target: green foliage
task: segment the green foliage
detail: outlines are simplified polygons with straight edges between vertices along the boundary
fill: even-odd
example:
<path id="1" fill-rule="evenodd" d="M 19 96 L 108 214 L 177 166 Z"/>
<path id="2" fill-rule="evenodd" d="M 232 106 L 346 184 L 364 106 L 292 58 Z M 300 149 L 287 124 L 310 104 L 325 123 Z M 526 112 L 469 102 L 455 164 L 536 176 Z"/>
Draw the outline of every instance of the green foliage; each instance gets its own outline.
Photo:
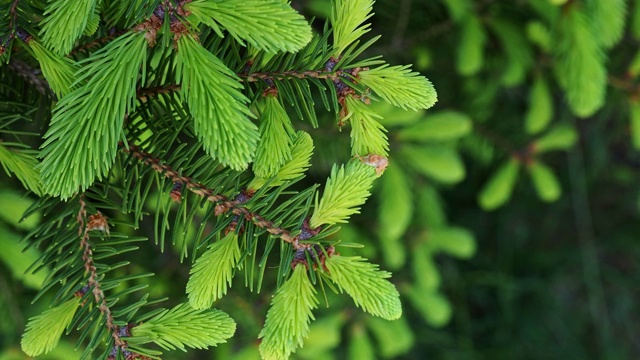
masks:
<path id="1" fill-rule="evenodd" d="M 340 56 L 348 46 L 355 42 L 370 30 L 370 25 L 366 22 L 372 15 L 373 0 L 333 0 L 332 12 L 330 18 L 333 29 L 333 46 L 336 55 Z"/>
<path id="2" fill-rule="evenodd" d="M 514 159 L 510 159 L 501 166 L 491 177 L 481 191 L 478 197 L 478 201 L 481 207 L 486 210 L 493 210 L 508 202 L 511 197 L 513 189 L 515 185 L 520 164 L 518 160 Z"/>
<path id="3" fill-rule="evenodd" d="M 254 47 L 272 53 L 279 51 L 287 51 L 292 52 L 300 50 L 311 40 L 311 28 L 305 19 L 291 7 L 288 3 L 280 1 L 242 0 L 196 0 L 185 5 L 185 9 L 190 12 L 196 23 L 203 23 L 211 27 L 220 37 L 224 37 L 221 27 L 228 32 L 242 45 L 244 39 Z"/>
<path id="4" fill-rule="evenodd" d="M 283 107 L 275 96 L 267 96 L 265 99 L 265 105 L 262 112 L 260 128 L 260 140 L 257 146 L 257 151 L 255 160 L 252 168 L 257 177 L 268 178 L 277 174 L 282 165 L 291 159 L 291 148 L 295 131 Z"/>
<path id="5" fill-rule="evenodd" d="M 630 116 L 631 134 L 632 144 L 636 149 L 640 149 L 640 103 L 636 101 L 632 101 L 629 106 L 630 108 Z"/>
<path id="6" fill-rule="evenodd" d="M 542 153 L 557 150 L 564 150 L 568 149 L 575 144 L 578 136 L 574 127 L 568 124 L 560 124 L 551 129 L 546 133 L 537 139 L 533 144 L 534 149 L 536 153 Z"/>
<path id="7" fill-rule="evenodd" d="M 359 213 L 359 207 L 363 204 L 370 194 L 369 191 L 376 176 L 374 169 L 369 166 L 358 161 L 353 161 L 345 166 L 334 166 L 328 179 L 321 200 L 316 195 L 314 212 L 309 221 L 312 228 L 315 228 L 325 224 L 334 224 L 344 222 L 353 214 Z"/>
<path id="8" fill-rule="evenodd" d="M 594 30 L 594 34 L 603 46 L 609 48 L 614 46 L 621 40 L 624 33 L 627 5 L 624 0 L 588 0 L 586 1 Z"/>
<path id="9" fill-rule="evenodd" d="M 314 0 L 297 2 L 279 0 L 117 1 L 10 1 L 0 2 L 0 162 L 3 166 L 0 194 L 0 266 L 0 358 L 26 358 L 17 345 L 27 317 L 74 300 L 77 304 L 67 326 L 57 323 L 54 330 L 70 331 L 47 359 L 104 359 L 132 357 L 254 359 L 258 357 L 316 359 L 395 357 L 466 358 L 638 358 L 630 344 L 638 337 L 629 315 L 637 312 L 633 293 L 637 198 L 638 96 L 638 2 L 585 0 L 532 0 L 523 2 Z M 357 311 L 341 291 L 351 294 L 357 306 L 383 317 L 404 316 L 390 323 Z M 438 88 L 438 111 L 406 111 L 431 107 L 437 98 L 432 84 L 410 69 L 424 71 Z M 58 340 L 56 334 L 39 332 L 37 344 Z M 44 141 L 41 166 L 33 154 Z M 395 272 L 392 279 L 373 262 Z M 235 318 L 207 308 L 214 304 Z M 226 342 L 207 352 L 194 350 Z M 171 348 L 189 351 L 162 354 Z M 261 333 L 260 349 L 254 335 Z"/>
<path id="10" fill-rule="evenodd" d="M 349 350 L 348 354 L 349 358 L 354 359 L 371 360 L 375 359 L 375 351 L 373 345 L 366 332 L 363 326 L 359 324 L 355 324 L 352 330 L 351 336 L 351 340 L 349 346 Z"/>
<path id="11" fill-rule="evenodd" d="M 453 111 L 443 111 L 429 114 L 425 119 L 410 126 L 404 128 L 398 132 L 399 139 L 409 141 L 447 141 L 457 139 L 469 134 L 472 130 L 472 121 L 466 114 Z"/>
<path id="12" fill-rule="evenodd" d="M 457 61 L 456 63 L 458 72 L 462 75 L 469 76 L 476 74 L 482 67 L 484 59 L 484 46 L 487 36 L 483 26 L 479 19 L 473 15 L 468 15 L 462 24 L 463 27 L 460 42 L 458 46 Z"/>
<path id="13" fill-rule="evenodd" d="M 286 282 L 277 292 L 271 303 L 271 307 L 268 311 L 264 327 L 258 337 L 263 339 L 259 348 L 262 359 L 287 359 L 292 352 L 303 345 L 303 340 L 309 332 L 309 323 L 314 317 L 311 311 L 319 305 L 315 295 L 316 292 L 308 277 L 306 268 L 302 266 L 296 266 L 291 277 Z"/>
<path id="14" fill-rule="evenodd" d="M 393 284 L 386 279 L 392 275 L 388 272 L 379 270 L 378 266 L 367 262 L 366 259 L 359 257 L 332 256 L 326 260 L 326 266 L 333 282 L 337 285 L 341 292 L 345 292 L 352 297 L 357 306 L 370 313 L 388 320 L 393 320 L 397 319 L 401 316 L 402 310 L 398 292 Z"/>
<path id="15" fill-rule="evenodd" d="M 238 237 L 236 233 L 231 232 L 222 239 L 211 245 L 198 259 L 192 267 L 186 289 L 189 296 L 189 302 L 192 307 L 196 309 L 207 309 L 217 300 L 223 297 L 227 292 L 227 288 L 230 287 L 235 267 L 240 257 L 240 251 L 238 243 Z"/>
<path id="16" fill-rule="evenodd" d="M 509 22 L 497 20 L 491 23 L 491 27 L 501 41 L 503 49 L 506 55 L 506 66 L 502 75 L 501 80 L 504 85 L 509 87 L 521 84 L 524 80 L 527 72 L 533 64 L 533 57 L 531 49 L 528 45 L 524 31 L 514 24 Z"/>
<path id="17" fill-rule="evenodd" d="M 367 324 L 377 341 L 380 355 L 385 358 L 393 358 L 405 353 L 411 348 L 415 340 L 413 333 L 406 322 L 402 318 L 394 321 L 388 321 L 381 319 L 371 318 L 367 320 Z"/>
<path id="18" fill-rule="evenodd" d="M 77 83 L 82 85 L 61 99 L 55 108 L 40 155 L 43 160 L 40 168 L 43 186 L 48 194 L 67 199 L 77 192 L 86 190 L 96 179 L 102 179 L 114 163 L 119 140 L 121 140 L 124 115 L 135 108 L 136 82 L 140 68 L 145 62 L 147 45 L 144 32 L 137 33 L 131 32 L 121 36 L 90 57 L 81 62 L 82 66 L 75 75 Z"/>
<path id="19" fill-rule="evenodd" d="M 34 151 L 27 149 L 13 149 L 6 146 L 11 144 L 8 144 L 0 142 L 0 163 L 5 171 L 9 176 L 14 175 L 18 178 L 25 188 L 39 195 L 43 195 L 43 190 L 40 181 L 40 175 L 36 168 L 38 162 Z M 14 145 L 18 146 L 21 144 L 12 144 Z"/>
<path id="20" fill-rule="evenodd" d="M 574 6 L 564 13 L 560 21 L 555 48 L 556 61 L 555 66 L 556 77 L 566 93 L 568 103 L 574 113 L 580 117 L 587 117 L 592 115 L 603 106 L 605 99 L 607 75 L 602 51 L 590 25 L 588 16 L 578 8 Z"/>
<path id="21" fill-rule="evenodd" d="M 401 237 L 406 231 L 410 223 L 413 216 L 413 205 L 411 187 L 406 175 L 401 167 L 397 165 L 391 164 L 385 172 L 380 184 L 378 215 L 380 222 L 380 228 L 379 233 L 381 238 L 387 241 L 399 241 Z"/>
<path id="22" fill-rule="evenodd" d="M 535 161 L 527 165 L 528 170 L 535 188 L 541 200 L 548 202 L 556 201 L 561 195 L 561 189 L 558 181 L 552 170 L 547 166 L 537 161 Z"/>
<path id="23" fill-rule="evenodd" d="M 553 102 L 549 88 L 543 77 L 538 76 L 533 84 L 529 97 L 529 107 L 525 119 L 525 128 L 528 134 L 536 134 L 544 130 L 552 120 L 553 114 Z"/>
<path id="24" fill-rule="evenodd" d="M 29 43 L 30 49 L 34 52 L 34 56 L 39 62 L 43 73 L 54 93 L 60 98 L 68 94 L 72 89 L 72 85 L 75 79 L 74 75 L 77 71 L 77 66 L 71 59 L 57 55 L 48 50 L 35 40 L 31 40 Z"/>
<path id="25" fill-rule="evenodd" d="M 249 184 L 246 188 L 256 190 L 267 184 L 271 187 L 280 186 L 287 181 L 292 180 L 302 175 L 310 166 L 310 160 L 314 150 L 313 141 L 310 135 L 307 133 L 300 131 L 297 134 L 294 142 L 290 151 L 291 155 L 291 159 L 279 168 L 276 175 L 271 179 L 263 178 L 256 176 Z"/>
<path id="26" fill-rule="evenodd" d="M 33 289 L 40 289 L 48 274 L 47 269 L 40 269 L 40 271 L 34 274 L 28 271 L 30 264 L 38 263 L 41 253 L 35 248 L 24 249 L 24 245 L 20 243 L 20 237 L 9 229 L 0 224 L 0 245 L 3 250 L 0 254 L 0 258 L 4 264 L 8 267 L 14 278 L 18 279 L 26 286 Z M 3 203 L 9 204 L 7 197 L 3 197 Z"/>
<path id="27" fill-rule="evenodd" d="M 30 318 L 21 342 L 21 346 L 23 351 L 30 356 L 36 356 L 47 353 L 56 347 L 64 331 L 71 323 L 79 304 L 79 299 L 72 299 L 48 310 L 37 316 Z"/>
<path id="28" fill-rule="evenodd" d="M 427 109 L 433 106 L 437 100 L 437 95 L 433 86 L 429 80 L 415 72 L 410 71 L 409 66 L 390 66 L 386 64 L 376 68 L 360 72 L 359 74 L 360 82 L 371 89 L 376 94 L 386 101 L 396 106 L 406 109 L 408 108 L 414 110 L 423 109 Z"/>
<path id="29" fill-rule="evenodd" d="M 375 119 L 380 117 L 377 113 L 373 111 L 363 102 L 352 97 L 347 97 L 345 101 L 348 114 L 344 117 L 343 121 L 348 120 L 351 126 L 351 151 L 353 156 L 365 156 L 369 154 L 373 154 L 387 156 L 389 151 L 388 138 L 385 133 L 386 129 Z"/>
<path id="30" fill-rule="evenodd" d="M 475 254 L 476 248 L 476 243 L 473 237 L 473 234 L 463 228 L 449 227 L 451 228 L 444 228 L 434 229 L 429 232 L 427 241 L 431 248 L 436 251 L 440 251 L 456 257 L 465 258 L 470 258 Z"/>
<path id="31" fill-rule="evenodd" d="M 252 115 L 245 105 L 249 100 L 239 91 L 242 87 L 237 76 L 216 57 L 199 44 L 193 37 L 188 35 L 182 37 L 178 40 L 176 61 L 177 65 L 177 76 L 182 84 L 181 93 L 183 99 L 187 102 L 194 121 L 194 129 L 205 150 L 214 158 L 235 170 L 241 170 L 247 167 L 254 155 L 259 136 L 257 127 L 249 119 Z"/>
<path id="32" fill-rule="evenodd" d="M 45 17 L 42 23 L 42 28 L 40 34 L 46 47 L 51 49 L 59 55 L 66 55 L 71 51 L 75 43 L 83 33 L 94 13 L 99 0 L 57 0 L 55 1 L 50 1 L 44 13 Z"/>
<path id="33" fill-rule="evenodd" d="M 401 149 L 400 154 L 404 161 L 408 163 L 418 172 L 439 182 L 450 184 L 458 183 L 464 179 L 466 172 L 462 160 L 456 150 L 451 145 L 429 144 L 427 145 L 407 145 Z"/>
<path id="34" fill-rule="evenodd" d="M 195 310 L 187 304 L 181 304 L 171 309 L 165 309 L 146 322 L 132 328 L 131 333 L 132 337 L 125 339 L 132 344 L 143 344 L 152 342 L 166 350 L 180 349 L 186 351 L 185 346 L 198 349 L 203 349 L 223 343 L 235 333 L 236 323 L 225 313 L 216 309 L 204 310 Z"/>

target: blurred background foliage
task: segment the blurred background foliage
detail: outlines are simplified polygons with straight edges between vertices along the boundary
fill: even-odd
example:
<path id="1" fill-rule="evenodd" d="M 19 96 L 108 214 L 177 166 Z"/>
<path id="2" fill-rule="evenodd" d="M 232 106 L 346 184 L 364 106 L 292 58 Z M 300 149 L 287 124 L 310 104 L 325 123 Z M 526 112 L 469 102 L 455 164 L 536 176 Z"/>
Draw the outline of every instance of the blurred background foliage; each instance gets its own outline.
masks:
<path id="1" fill-rule="evenodd" d="M 433 82 L 440 96 L 437 105 L 423 114 L 391 108 L 379 108 L 390 138 L 391 164 L 365 207 L 335 236 L 365 245 L 361 249 L 341 248 L 341 253 L 364 255 L 391 272 L 402 295 L 404 311 L 402 319 L 390 322 L 365 315 L 340 296 L 330 298 L 331 308 L 321 306 L 304 347 L 293 356 L 300 359 L 373 359 L 377 358 L 484 359 L 640 359 L 639 248 L 640 164 L 640 110 L 637 75 L 640 71 L 640 0 L 518 0 L 514 1 L 470 0 L 377 0 L 370 36 L 383 35 L 368 54 L 383 54 L 390 64 L 410 63 Z M 21 214 L 33 200 L 22 195 L 20 181 L 2 174 L 0 195 L 0 360 L 26 359 L 17 346 L 27 318 L 42 312 L 47 301 L 29 304 L 47 271 L 25 276 L 28 263 L 40 255 L 34 248 L 20 254 L 23 246 L 17 242 L 39 221 L 37 215 L 20 222 Z M 272 293 L 253 294 L 238 285 L 216 305 L 238 321 L 238 331 L 232 341 L 209 352 L 171 353 L 177 359 L 257 359 L 257 337 Z M 184 299 L 189 266 L 180 263 L 181 238 L 174 250 L 163 253 L 151 242 L 142 243 L 136 272 L 154 271 L 157 275 L 150 289 L 151 297 L 169 295 L 176 303 Z M 308 184 L 323 182 L 332 163 L 349 160 L 349 137 L 336 126 L 334 115 L 326 114 L 318 129 L 308 129 L 317 144 Z M 309 16 L 317 16 L 315 26 L 321 26 L 329 11 L 328 0 L 296 0 L 292 5 Z M 60 347 L 42 359 L 77 359 L 72 338 L 63 338 Z M 142 222 L 140 231 L 153 238 L 153 220 Z M 33 113 L 43 104 L 31 104 Z"/>

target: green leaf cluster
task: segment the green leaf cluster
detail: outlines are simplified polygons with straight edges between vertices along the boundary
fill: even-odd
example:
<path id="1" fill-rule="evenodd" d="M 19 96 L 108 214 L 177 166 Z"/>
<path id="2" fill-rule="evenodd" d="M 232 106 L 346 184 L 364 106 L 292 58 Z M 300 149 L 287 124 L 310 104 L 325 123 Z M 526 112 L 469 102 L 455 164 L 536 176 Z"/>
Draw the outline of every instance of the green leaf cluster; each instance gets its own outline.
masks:
<path id="1" fill-rule="evenodd" d="M 184 100 L 188 105 L 194 121 L 194 129 L 205 150 L 224 165 L 236 170 L 241 170 L 247 167 L 254 155 L 259 136 L 257 127 L 249 119 L 252 115 L 246 105 L 248 99 L 239 91 L 242 87 L 237 76 L 214 55 L 201 46 L 193 37 L 187 35 L 180 38 L 177 43 L 177 54 L 176 58 L 177 74 L 182 86 L 181 94 Z"/>
<path id="2" fill-rule="evenodd" d="M 326 224 L 330 225 L 346 221 L 351 215 L 359 212 L 359 207 L 363 204 L 370 194 L 369 191 L 376 176 L 375 170 L 370 166 L 358 161 L 353 161 L 344 166 L 334 166 L 328 179 L 321 199 L 316 195 L 314 212 L 309 221 L 311 227 L 315 228 Z"/>
<path id="3" fill-rule="evenodd" d="M 136 33 L 130 32 L 119 37 L 91 56 L 80 63 L 81 67 L 75 75 L 75 84 L 82 85 L 58 101 L 40 153 L 42 160 L 40 168 L 43 186 L 49 194 L 67 199 L 77 192 L 85 190 L 97 179 L 102 179 L 114 163 L 119 141 L 122 139 L 122 130 L 125 114 L 135 108 L 136 86 L 140 70 L 146 59 L 147 44 L 143 32 Z"/>
<path id="4" fill-rule="evenodd" d="M 36 356 L 47 353 L 56 347 L 64 331 L 71 323 L 75 313 L 79 305 L 79 299 L 71 299 L 71 300 L 52 308 L 37 316 L 30 318 L 22 338 L 21 343 L 22 350 L 30 356 Z"/>
<path id="5" fill-rule="evenodd" d="M 305 266 L 296 266 L 291 276 L 277 292 L 271 303 L 266 319 L 264 327 L 259 336 L 262 340 L 259 348 L 262 358 L 268 360 L 287 359 L 291 353 L 303 345 L 303 341 L 309 331 L 309 322 L 314 318 L 312 311 L 318 304 L 313 286 L 310 281 Z"/>
<path id="6" fill-rule="evenodd" d="M 236 323 L 225 313 L 216 309 L 202 310 L 193 309 L 189 304 L 181 304 L 171 309 L 164 309 L 145 323 L 135 326 L 131 330 L 131 337 L 125 338 L 129 343 L 137 345 L 152 342 L 166 350 L 180 349 L 186 351 L 185 346 L 197 349 L 203 349 L 223 343 L 235 333 Z"/>
<path id="7" fill-rule="evenodd" d="M 185 5 L 185 9 L 190 12 L 196 23 L 203 23 L 211 27 L 220 37 L 224 37 L 221 27 L 227 31 L 242 45 L 244 39 L 254 47 L 272 53 L 279 51 L 295 52 L 303 48 L 311 39 L 312 34 L 311 28 L 305 19 L 287 3 L 282 1 L 243 0 L 196 0 Z"/>
<path id="8" fill-rule="evenodd" d="M 327 259 L 325 263 L 333 282 L 337 285 L 341 292 L 345 292 L 352 297 L 356 305 L 365 311 L 388 320 L 393 320 L 399 318 L 402 313 L 402 307 L 399 298 L 399 294 L 393 284 L 386 279 L 392 275 L 388 272 L 379 270 L 377 265 L 372 264 L 360 257 L 333 256 Z"/>
<path id="9" fill-rule="evenodd" d="M 228 286 L 230 287 L 235 267 L 240 257 L 240 250 L 238 242 L 238 237 L 236 233 L 231 232 L 222 239 L 211 245 L 198 259 L 194 264 L 190 272 L 191 275 L 187 284 L 186 290 L 189 296 L 189 302 L 192 307 L 196 309 L 207 309 L 217 300 L 226 294 Z"/>

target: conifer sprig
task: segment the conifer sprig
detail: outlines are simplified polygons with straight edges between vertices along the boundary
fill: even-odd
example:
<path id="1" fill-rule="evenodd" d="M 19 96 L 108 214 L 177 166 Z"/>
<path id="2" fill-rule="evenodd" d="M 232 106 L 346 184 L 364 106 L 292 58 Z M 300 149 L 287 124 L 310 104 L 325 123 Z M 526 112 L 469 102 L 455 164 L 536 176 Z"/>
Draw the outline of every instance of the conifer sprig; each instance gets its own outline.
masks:
<path id="1" fill-rule="evenodd" d="M 56 347 L 64 331 L 71 323 L 75 313 L 79 305 L 79 298 L 74 298 L 62 304 L 47 310 L 43 313 L 37 316 L 30 318 L 21 341 L 21 348 L 28 356 L 37 356 L 47 353 Z"/>
<path id="2" fill-rule="evenodd" d="M 556 57 L 555 70 L 559 83 L 565 91 L 568 103 L 573 112 L 580 117 L 586 117 L 591 115 L 601 108 L 605 100 L 607 81 L 607 76 L 603 53 L 593 32 L 589 25 L 589 17 L 580 9 L 574 5 L 564 12 L 560 22 L 555 50 Z"/>
<path id="3" fill-rule="evenodd" d="M 279 51 L 294 52 L 305 46 L 311 39 L 312 35 L 311 28 L 305 19 L 286 2 L 278 1 L 246 0 L 195 0 L 184 5 L 185 10 L 189 11 L 196 23 L 201 22 L 212 28 L 220 37 L 224 37 L 221 27 L 228 31 L 239 43 L 244 44 L 243 39 L 256 48 L 272 53 Z"/>
<path id="4" fill-rule="evenodd" d="M 372 15 L 373 0 L 334 0 L 330 18 L 333 30 L 334 38 L 334 42 L 333 46 L 336 56 L 341 55 L 348 46 L 359 39 L 370 30 L 370 24 L 365 23 Z"/>
<path id="5" fill-rule="evenodd" d="M 40 176 L 36 169 L 38 162 L 33 150 L 9 148 L 6 143 L 0 142 L 0 163 L 8 175 L 14 174 L 19 179 L 23 186 L 38 195 L 43 195 L 43 190 L 40 181 Z"/>
<path id="6" fill-rule="evenodd" d="M 181 83 L 181 94 L 188 104 L 194 119 L 194 128 L 200 141 L 208 153 L 225 165 L 237 170 L 245 169 L 253 158 L 259 137 L 258 127 L 249 120 L 252 115 L 246 105 L 249 101 L 239 90 L 243 87 L 239 82 L 239 78 L 216 57 L 199 44 L 191 35 L 184 35 L 177 41 L 177 77 Z"/>
<path id="7" fill-rule="evenodd" d="M 235 232 L 231 232 L 222 239 L 209 246 L 206 252 L 199 257 L 191 269 L 189 280 L 187 284 L 186 291 L 189 296 L 189 302 L 192 307 L 196 309 L 206 309 L 210 308 L 212 304 L 226 294 L 227 290 L 231 285 L 234 270 L 240 257 L 240 249 L 238 243 L 238 236 Z"/>
<path id="8" fill-rule="evenodd" d="M 345 100 L 346 108 L 348 112 L 346 116 L 340 120 L 344 122 L 349 121 L 352 129 L 351 134 L 351 143 L 352 155 L 363 156 L 369 154 L 375 154 L 387 157 L 389 149 L 387 134 L 385 134 L 386 130 L 376 119 L 381 119 L 380 115 L 373 111 L 362 101 L 351 96 L 347 96 Z"/>
<path id="9" fill-rule="evenodd" d="M 53 92 L 60 98 L 69 93 L 72 89 L 71 85 L 75 80 L 74 76 L 78 69 L 78 67 L 71 59 L 55 54 L 44 47 L 40 43 L 35 40 L 29 41 L 29 45 L 40 65 L 43 74 Z"/>
<path id="10" fill-rule="evenodd" d="M 308 277 L 306 267 L 298 264 L 293 271 L 292 275 L 277 292 L 271 303 L 271 307 L 268 311 L 264 327 L 258 337 L 262 339 L 259 349 L 262 358 L 266 360 L 284 360 L 299 347 L 303 346 L 303 341 L 309 331 L 309 323 L 314 317 L 311 311 L 317 307 L 318 301 L 315 295 L 316 292 Z"/>
<path id="11" fill-rule="evenodd" d="M 388 272 L 379 270 L 378 266 L 367 262 L 366 259 L 357 256 L 351 257 L 346 257 L 338 255 L 334 255 L 325 260 L 325 264 L 330 274 L 331 278 L 338 286 L 340 290 L 348 293 L 353 299 L 357 306 L 361 307 L 365 311 L 388 320 L 394 320 L 401 316 L 402 310 L 398 292 L 393 284 L 386 279 L 392 275 Z"/>
<path id="12" fill-rule="evenodd" d="M 50 1 L 45 12 L 45 19 L 42 21 L 43 25 L 40 34 L 45 45 L 60 55 L 66 55 L 71 51 L 76 40 L 78 40 L 87 26 L 89 20 L 94 14 L 98 0 L 56 0 Z"/>
<path id="13" fill-rule="evenodd" d="M 135 107 L 136 85 L 141 67 L 146 59 L 147 45 L 144 32 L 130 32 L 114 40 L 102 49 L 81 63 L 82 66 L 75 75 L 77 84 L 81 86 L 61 99 L 55 109 L 40 155 L 43 159 L 41 169 L 43 185 L 49 194 L 67 199 L 79 190 L 83 191 L 91 185 L 95 179 L 102 179 L 114 163 L 125 115 Z M 144 83 L 144 72 L 141 77 Z"/>
<path id="14" fill-rule="evenodd" d="M 339 167 L 335 166 L 332 169 L 331 174 L 327 181 L 322 198 L 320 200 L 316 197 L 314 212 L 310 220 L 310 224 L 311 228 L 315 228 L 325 224 L 332 224 L 346 222 L 347 218 L 353 214 L 359 213 L 359 207 L 363 204 L 370 194 L 369 191 L 376 176 L 376 171 L 370 166 L 366 165 L 359 161 L 352 161 L 348 165 Z"/>
<path id="15" fill-rule="evenodd" d="M 304 131 L 299 131 L 296 136 L 291 148 L 291 159 L 279 168 L 276 174 L 271 178 L 266 178 L 257 176 L 248 184 L 247 189 L 254 191 L 259 189 L 266 184 L 271 187 L 281 186 L 284 182 L 292 180 L 304 174 L 310 166 L 310 161 L 314 151 L 313 141 L 310 135 Z"/>
<path id="16" fill-rule="evenodd" d="M 266 96 L 265 103 L 260 122 L 260 140 L 258 144 L 256 156 L 253 166 L 253 170 L 256 175 L 263 178 L 268 178 L 275 175 L 283 164 L 291 159 L 291 147 L 295 131 L 285 110 L 280 103 L 276 96 Z"/>
<path id="17" fill-rule="evenodd" d="M 197 310 L 192 308 L 187 304 L 180 304 L 170 310 L 166 309 L 148 321 L 131 329 L 132 338 L 126 338 L 127 342 L 133 344 L 141 344 L 152 342 L 166 350 L 180 349 L 186 351 L 185 347 L 203 349 L 223 343 L 235 333 L 236 323 L 225 313 L 216 309 L 204 310 Z"/>
<path id="18" fill-rule="evenodd" d="M 416 72 L 412 72 L 408 65 L 404 66 L 392 66 L 384 65 L 374 69 L 361 71 L 358 75 L 361 83 L 370 88 L 377 94 L 385 100 L 394 105 L 406 109 L 408 108 L 414 110 L 427 109 L 434 105 L 437 100 L 437 95 L 434 87 L 428 79 Z"/>

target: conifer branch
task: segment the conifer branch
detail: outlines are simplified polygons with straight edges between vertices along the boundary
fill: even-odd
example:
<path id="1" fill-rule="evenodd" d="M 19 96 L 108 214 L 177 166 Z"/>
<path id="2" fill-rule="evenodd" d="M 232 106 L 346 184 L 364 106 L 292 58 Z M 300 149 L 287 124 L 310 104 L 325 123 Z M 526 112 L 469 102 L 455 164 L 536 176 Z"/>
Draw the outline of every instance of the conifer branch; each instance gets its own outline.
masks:
<path id="1" fill-rule="evenodd" d="M 94 299 L 105 319 L 106 326 L 112 337 L 116 346 L 121 347 L 126 346 L 126 343 L 121 339 L 118 327 L 115 325 L 112 313 L 106 302 L 106 298 L 97 277 L 97 270 L 93 258 L 93 254 L 89 240 L 89 231 L 95 229 L 108 231 L 104 217 L 98 213 L 104 223 L 96 222 L 91 217 L 89 222 L 86 221 L 86 204 L 84 200 L 84 195 L 80 195 L 79 201 L 80 207 L 77 217 L 79 227 L 78 232 L 81 237 L 80 245 L 83 250 L 82 258 L 84 263 L 85 273 L 89 273 L 89 278 L 87 282 L 88 287 L 91 288 Z"/>
<path id="2" fill-rule="evenodd" d="M 160 159 L 154 158 L 148 153 L 133 145 L 129 145 L 128 148 L 122 148 L 123 151 L 129 153 L 135 158 L 152 168 L 152 169 L 170 179 L 175 183 L 182 183 L 188 190 L 212 203 L 220 203 L 216 208 L 215 214 L 218 216 L 230 211 L 232 214 L 244 217 L 247 221 L 251 221 L 258 227 L 263 229 L 286 242 L 292 244 L 294 249 L 307 246 L 299 244 L 299 237 L 291 235 L 290 231 L 279 227 L 259 214 L 251 212 L 248 208 L 237 205 L 247 200 L 241 198 L 230 200 L 224 195 L 215 193 L 204 185 L 185 175 L 181 175 L 168 165 L 161 163 Z"/>

